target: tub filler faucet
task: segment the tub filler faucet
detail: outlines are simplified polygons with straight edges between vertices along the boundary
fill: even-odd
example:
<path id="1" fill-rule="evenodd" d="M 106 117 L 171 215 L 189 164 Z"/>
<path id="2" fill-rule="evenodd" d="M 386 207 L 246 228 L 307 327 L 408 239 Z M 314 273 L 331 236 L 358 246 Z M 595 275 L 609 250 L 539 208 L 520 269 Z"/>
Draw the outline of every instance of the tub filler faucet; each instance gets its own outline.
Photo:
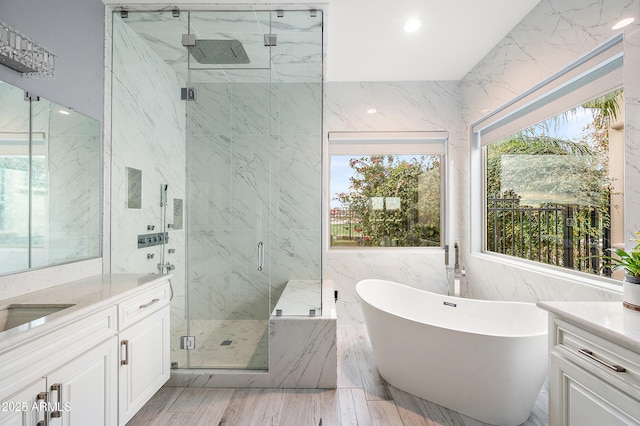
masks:
<path id="1" fill-rule="evenodd" d="M 461 267 L 459 260 L 459 242 L 456 238 L 454 241 L 454 265 L 450 267 L 449 256 L 449 245 L 445 245 L 445 263 L 447 275 L 448 291 L 449 296 L 461 297 L 461 283 L 462 279 L 466 274 L 465 269 Z"/>

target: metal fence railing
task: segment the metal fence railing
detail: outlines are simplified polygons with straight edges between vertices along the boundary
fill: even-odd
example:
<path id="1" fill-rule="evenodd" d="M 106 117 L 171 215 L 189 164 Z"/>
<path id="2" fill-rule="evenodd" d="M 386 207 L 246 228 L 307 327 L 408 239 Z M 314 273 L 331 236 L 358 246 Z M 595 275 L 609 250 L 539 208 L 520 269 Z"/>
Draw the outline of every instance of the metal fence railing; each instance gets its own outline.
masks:
<path id="1" fill-rule="evenodd" d="M 602 271 L 600 257 L 610 246 L 610 229 L 607 220 L 598 208 L 591 206 L 547 204 L 538 207 L 520 206 L 518 198 L 487 198 L 487 250 L 584 272 L 610 274 L 608 270 Z"/>
<path id="2" fill-rule="evenodd" d="M 358 216 L 353 211 L 334 208 L 330 210 L 331 245 L 332 246 L 353 246 L 362 245 L 364 237 L 360 231 L 359 224 L 360 221 Z"/>

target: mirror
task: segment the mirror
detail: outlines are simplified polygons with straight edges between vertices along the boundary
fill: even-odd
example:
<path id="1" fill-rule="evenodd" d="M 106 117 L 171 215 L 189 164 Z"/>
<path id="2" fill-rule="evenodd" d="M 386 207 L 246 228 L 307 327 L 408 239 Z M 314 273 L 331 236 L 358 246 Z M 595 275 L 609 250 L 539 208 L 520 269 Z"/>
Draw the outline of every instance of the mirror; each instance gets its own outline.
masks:
<path id="1" fill-rule="evenodd" d="M 96 257 L 100 256 L 100 126 L 98 121 L 44 99 L 28 101 L 24 91 L 0 80 L 0 275 Z"/>

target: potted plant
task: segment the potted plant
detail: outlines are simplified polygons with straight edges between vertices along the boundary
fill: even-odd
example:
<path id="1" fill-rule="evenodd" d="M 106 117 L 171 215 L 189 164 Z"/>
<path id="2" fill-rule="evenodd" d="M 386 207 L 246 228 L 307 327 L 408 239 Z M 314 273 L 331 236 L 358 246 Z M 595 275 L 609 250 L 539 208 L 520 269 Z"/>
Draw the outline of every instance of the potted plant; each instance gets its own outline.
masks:
<path id="1" fill-rule="evenodd" d="M 614 255 L 608 256 L 602 256 L 606 263 L 602 266 L 611 268 L 613 270 L 624 270 L 625 276 L 623 283 L 623 305 L 627 308 L 640 311 L 640 231 L 635 232 L 636 238 L 634 239 L 636 246 L 628 252 L 622 249 L 616 248 L 607 249 Z"/>

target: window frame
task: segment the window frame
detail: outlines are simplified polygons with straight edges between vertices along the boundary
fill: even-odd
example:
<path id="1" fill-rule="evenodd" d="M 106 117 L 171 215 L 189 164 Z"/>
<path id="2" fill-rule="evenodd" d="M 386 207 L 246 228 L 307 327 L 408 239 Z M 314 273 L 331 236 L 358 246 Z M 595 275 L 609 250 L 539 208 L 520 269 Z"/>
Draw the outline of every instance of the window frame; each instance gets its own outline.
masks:
<path id="1" fill-rule="evenodd" d="M 447 167 L 449 131 L 374 131 L 370 132 L 336 131 L 329 131 L 327 138 L 327 154 L 326 181 L 327 189 L 325 197 L 326 215 L 326 250 L 357 252 L 384 251 L 388 250 L 396 253 L 400 251 L 425 251 L 442 250 L 448 242 L 448 222 L 447 218 L 448 206 L 448 178 Z M 440 244 L 436 246 L 414 247 L 410 246 L 390 247 L 337 247 L 331 245 L 330 205 L 332 197 L 331 178 L 331 160 L 333 156 L 366 156 L 375 155 L 440 155 Z"/>
<path id="2" fill-rule="evenodd" d="M 566 279 L 575 279 L 580 278 L 581 282 L 600 288 L 619 290 L 622 282 L 615 279 L 569 269 L 487 250 L 487 153 L 486 146 L 498 141 L 507 136 L 548 119 L 590 100 L 624 87 L 623 70 L 623 34 L 618 34 L 606 42 L 543 81 L 489 113 L 470 125 L 469 130 L 470 152 L 470 227 L 471 233 L 470 249 L 471 255 L 495 260 L 509 265 Z M 482 215 L 473 214 L 474 206 L 481 206 Z M 502 129 L 500 123 L 506 124 Z"/>

